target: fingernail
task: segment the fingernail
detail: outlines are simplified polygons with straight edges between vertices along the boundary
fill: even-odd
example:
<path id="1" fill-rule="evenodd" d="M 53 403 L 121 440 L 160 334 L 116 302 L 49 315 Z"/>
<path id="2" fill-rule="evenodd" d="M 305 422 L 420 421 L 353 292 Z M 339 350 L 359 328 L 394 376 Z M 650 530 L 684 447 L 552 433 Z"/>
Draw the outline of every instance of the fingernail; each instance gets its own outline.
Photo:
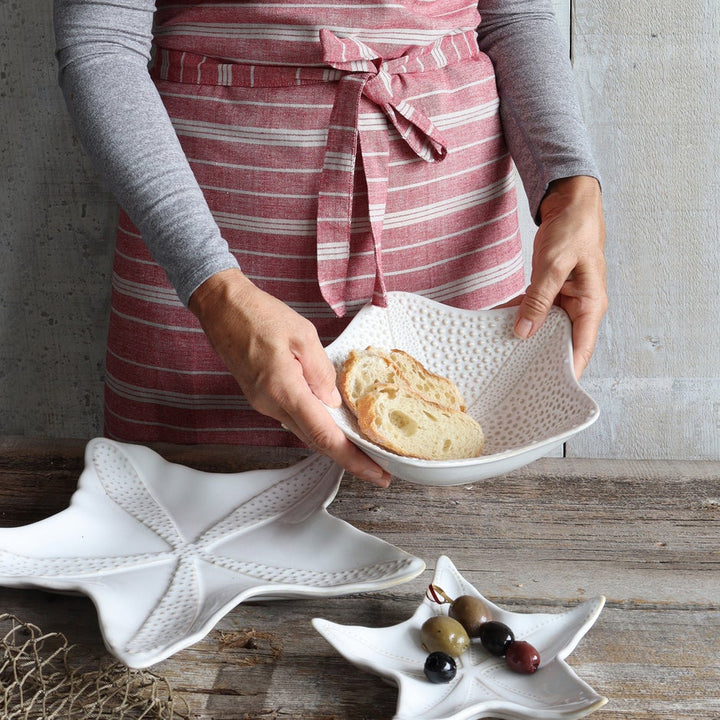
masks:
<path id="1" fill-rule="evenodd" d="M 381 487 L 387 487 L 389 484 L 389 479 L 385 477 L 384 471 L 372 469 L 367 471 L 363 475 L 364 479 L 373 483 Z"/>
<path id="2" fill-rule="evenodd" d="M 337 388 L 333 388 L 331 395 L 331 407 L 340 407 L 342 403 L 342 399 L 340 394 Z"/>
<path id="3" fill-rule="evenodd" d="M 514 332 L 516 336 L 523 339 L 527 339 L 531 335 L 533 324 L 528 318 L 522 317 L 516 321 L 514 328 Z"/>

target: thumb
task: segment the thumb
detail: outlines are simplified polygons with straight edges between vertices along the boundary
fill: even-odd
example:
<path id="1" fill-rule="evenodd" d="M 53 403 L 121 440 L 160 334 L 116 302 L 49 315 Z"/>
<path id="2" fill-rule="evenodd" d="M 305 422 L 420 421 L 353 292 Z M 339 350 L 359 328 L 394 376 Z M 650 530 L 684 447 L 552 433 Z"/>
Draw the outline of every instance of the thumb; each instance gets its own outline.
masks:
<path id="1" fill-rule="evenodd" d="M 313 394 L 324 403 L 332 407 L 338 407 L 343 403 L 336 385 L 336 374 L 334 366 L 320 343 L 313 345 L 311 349 L 306 348 L 306 352 L 299 358 L 305 379 Z"/>
<path id="2" fill-rule="evenodd" d="M 556 285 L 549 276 L 545 276 L 542 281 L 532 282 L 528 287 L 518 307 L 514 325 L 514 332 L 517 337 L 524 339 L 529 338 L 541 327 L 562 287 L 562 283 Z"/>

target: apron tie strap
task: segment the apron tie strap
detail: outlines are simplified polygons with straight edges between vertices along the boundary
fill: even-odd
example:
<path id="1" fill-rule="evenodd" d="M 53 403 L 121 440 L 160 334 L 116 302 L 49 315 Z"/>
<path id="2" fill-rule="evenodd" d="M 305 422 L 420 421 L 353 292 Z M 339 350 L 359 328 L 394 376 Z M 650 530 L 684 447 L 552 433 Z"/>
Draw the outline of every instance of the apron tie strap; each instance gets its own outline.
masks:
<path id="1" fill-rule="evenodd" d="M 387 197 L 389 144 L 388 132 L 363 132 L 359 109 L 363 96 L 378 107 L 403 140 L 417 156 L 428 162 L 441 161 L 449 151 L 442 134 L 427 115 L 406 95 L 404 78 L 406 74 L 440 69 L 452 63 L 479 56 L 474 36 L 468 32 L 445 36 L 426 46 L 415 46 L 401 57 L 384 59 L 367 45 L 352 37 L 340 38 L 328 29 L 321 29 L 320 34 L 324 62 L 330 67 L 343 72 L 331 114 L 323 171 L 320 185 L 317 227 L 317 249 L 318 279 L 323 296 L 338 317 L 346 313 L 345 299 L 349 265 L 352 218 L 353 187 L 358 151 L 362 156 L 368 195 L 368 203 L 376 270 L 373 303 L 385 306 L 386 292 L 382 269 L 382 229 Z"/>

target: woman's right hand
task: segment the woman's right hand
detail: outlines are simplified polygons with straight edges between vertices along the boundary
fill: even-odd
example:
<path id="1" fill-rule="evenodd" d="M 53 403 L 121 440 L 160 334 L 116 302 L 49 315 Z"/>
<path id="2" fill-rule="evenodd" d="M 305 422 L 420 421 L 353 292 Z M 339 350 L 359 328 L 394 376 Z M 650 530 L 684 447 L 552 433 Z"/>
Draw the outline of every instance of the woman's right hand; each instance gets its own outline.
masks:
<path id="1" fill-rule="evenodd" d="M 214 274 L 197 288 L 190 299 L 189 308 L 198 319 L 211 344 L 230 371 L 254 409 L 277 420 L 313 450 L 328 456 L 352 474 L 381 487 L 387 487 L 391 476 L 347 439 L 324 406 L 338 407 L 342 401 L 336 386 L 335 369 L 322 346 L 314 326 L 284 303 L 255 286 L 240 270 L 232 269 Z"/>

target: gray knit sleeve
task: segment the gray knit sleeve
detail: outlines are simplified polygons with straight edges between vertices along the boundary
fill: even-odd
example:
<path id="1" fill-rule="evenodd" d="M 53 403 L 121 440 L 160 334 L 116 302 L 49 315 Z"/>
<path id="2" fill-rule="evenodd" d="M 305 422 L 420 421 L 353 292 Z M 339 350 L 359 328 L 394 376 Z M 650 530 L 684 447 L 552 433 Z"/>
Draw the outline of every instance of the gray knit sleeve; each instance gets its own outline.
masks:
<path id="1" fill-rule="evenodd" d="M 54 0 L 54 18 L 60 83 L 79 138 L 102 177 L 140 231 L 151 253 L 167 274 L 181 301 L 186 304 L 196 287 L 215 272 L 238 266 L 212 216 L 199 186 L 181 148 L 169 118 L 147 70 L 150 53 L 154 3 L 148 0 Z"/>
<path id="2" fill-rule="evenodd" d="M 551 0 L 480 0 L 478 7 L 482 18 L 478 33 L 480 47 L 494 62 L 501 101 L 501 114 L 508 145 L 524 185 L 532 216 L 537 219 L 538 208 L 550 182 L 556 179 L 580 175 L 587 175 L 600 179 L 581 112 L 567 44 L 563 39 L 556 21 Z"/>

